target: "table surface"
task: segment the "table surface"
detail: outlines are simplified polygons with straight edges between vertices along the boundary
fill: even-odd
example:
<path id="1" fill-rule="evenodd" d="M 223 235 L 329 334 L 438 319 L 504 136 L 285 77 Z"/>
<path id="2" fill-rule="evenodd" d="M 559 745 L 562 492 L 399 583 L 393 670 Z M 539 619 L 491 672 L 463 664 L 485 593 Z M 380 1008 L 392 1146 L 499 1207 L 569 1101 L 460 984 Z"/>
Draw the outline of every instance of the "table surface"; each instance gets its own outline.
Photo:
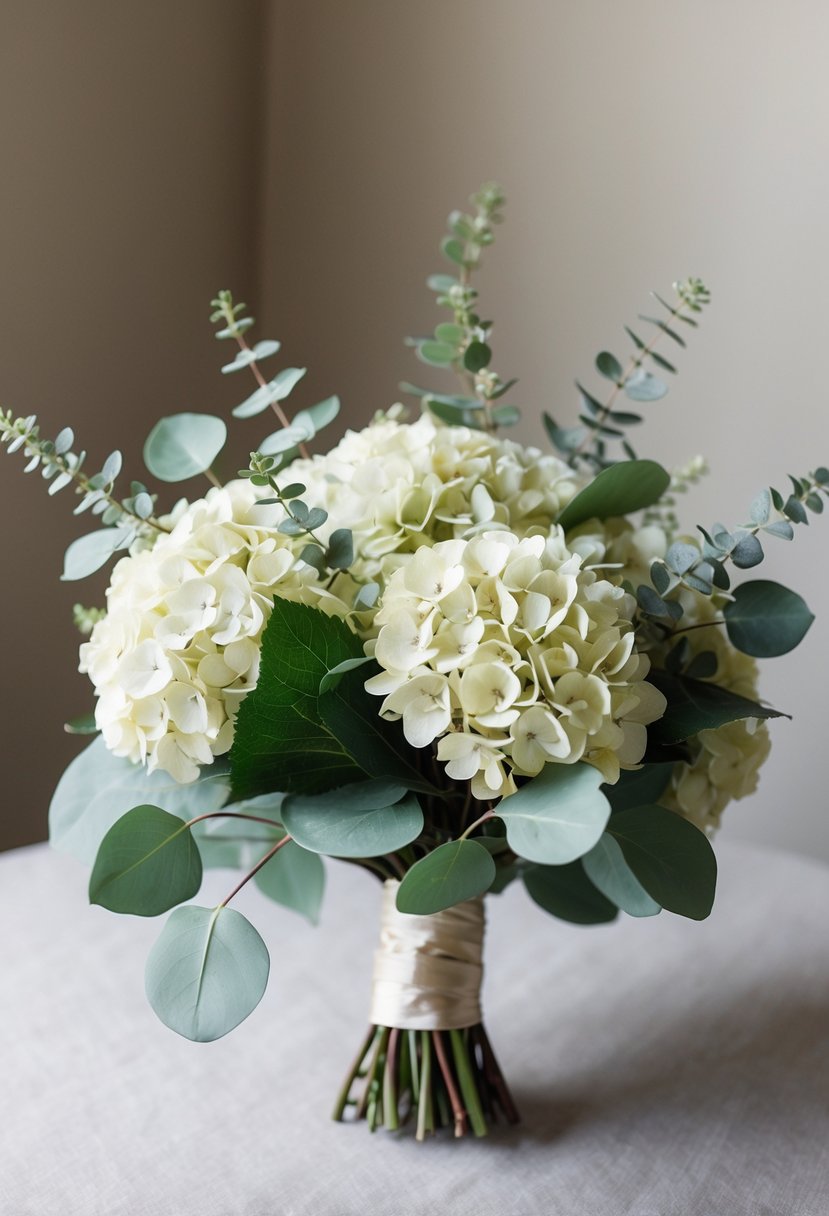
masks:
<path id="1" fill-rule="evenodd" d="M 143 998 L 143 961 L 160 925 L 87 907 L 85 867 L 40 845 L 0 856 L 0 1027 L 3 1059 L 0 1092 L 0 1214 L 8 1216 L 415 1216 L 438 1211 L 465 1216 L 825 1216 L 829 1205 L 829 869 L 801 858 L 735 845 L 721 846 L 719 896 L 711 920 L 700 925 L 667 915 L 586 929 L 550 920 L 517 885 L 490 903 L 485 1004 L 488 1029 L 525 1120 L 518 1129 L 497 1129 L 486 1141 L 437 1139 L 418 1145 L 410 1138 L 330 1122 L 328 1109 L 364 1029 L 380 887 L 357 868 L 331 863 L 322 926 L 316 930 L 247 887 L 235 903 L 261 930 L 273 957 L 269 990 L 250 1020 L 215 1044 L 189 1044 L 158 1023 Z M 212 871 L 199 903 L 227 894 L 228 874 Z"/>

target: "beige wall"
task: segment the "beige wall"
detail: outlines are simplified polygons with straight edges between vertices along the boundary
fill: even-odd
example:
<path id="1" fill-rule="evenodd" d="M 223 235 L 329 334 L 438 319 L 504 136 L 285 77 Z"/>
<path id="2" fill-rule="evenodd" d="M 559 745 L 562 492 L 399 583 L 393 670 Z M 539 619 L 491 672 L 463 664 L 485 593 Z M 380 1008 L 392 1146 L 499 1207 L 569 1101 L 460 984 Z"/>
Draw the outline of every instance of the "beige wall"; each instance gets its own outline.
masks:
<path id="1" fill-rule="evenodd" d="M 22 414 L 39 413 L 47 435 L 70 423 L 98 462 L 115 446 L 122 447 L 140 478 L 140 444 L 159 415 L 182 408 L 208 409 L 228 400 L 231 388 L 217 373 L 218 353 L 207 318 L 209 298 L 226 282 L 252 285 L 256 273 L 257 183 L 261 138 L 259 4 L 250 0 L 232 5 L 213 0 L 113 4 L 107 0 L 31 0 L 4 5 L 0 25 L 0 402 Z M 74 600 L 100 603 L 101 583 L 59 584 L 63 548 L 82 527 L 72 517 L 68 492 L 50 500 L 38 475 L 22 479 L 20 458 L 1 455 L 0 471 L 4 610 L 0 846 L 43 837 L 49 796 L 59 773 L 78 747 L 61 729 L 62 721 L 91 707 L 89 683 L 73 673 L 78 636 L 70 620 Z"/>
<path id="2" fill-rule="evenodd" d="M 397 381 L 421 371 L 400 339 L 434 322 L 424 275 L 440 266 L 435 250 L 445 213 L 486 177 L 499 177 L 509 194 L 508 220 L 481 281 L 495 316 L 499 370 L 520 376 L 526 438 L 540 439 L 536 411 L 572 407 L 572 377 L 587 374 L 596 349 L 618 347 L 619 325 L 647 309 L 647 290 L 693 272 L 710 280 L 715 300 L 669 400 L 652 407 L 651 450 L 671 464 L 701 449 L 711 458 L 713 477 L 689 504 L 689 521 L 738 520 L 758 486 L 829 460 L 824 360 L 829 84 L 824 68 L 829 12 L 818 0 L 798 0 L 785 6 L 748 0 L 627 0 L 510 0 L 285 0 L 267 5 L 180 0 L 138 5 L 56 1 L 5 6 L 0 52 L 2 285 L 3 401 L 88 433 L 97 455 L 119 443 L 131 451 L 159 413 L 181 407 L 212 408 L 230 400 L 204 320 L 204 301 L 225 281 L 265 301 L 264 333 L 282 338 L 287 362 L 310 366 L 297 404 L 339 391 L 355 423 L 395 398 Z M 55 583 L 61 548 L 71 531 L 65 508 L 2 466 L 0 509 L 24 523 L 3 566 L 10 644 L 3 715 L 5 844 L 41 834 L 47 791 L 72 748 L 58 729 L 64 714 L 86 706 L 84 682 L 66 676 L 73 588 Z M 798 717 L 774 727 L 775 749 L 757 797 L 730 810 L 726 830 L 829 858 L 829 819 L 820 764 L 829 624 L 829 518 L 777 550 L 763 572 L 794 583 L 820 615 L 801 651 L 766 666 L 765 694 Z M 15 787 L 24 755 L 34 774 Z M 265 91 L 260 100 L 258 66 L 267 60 Z"/>

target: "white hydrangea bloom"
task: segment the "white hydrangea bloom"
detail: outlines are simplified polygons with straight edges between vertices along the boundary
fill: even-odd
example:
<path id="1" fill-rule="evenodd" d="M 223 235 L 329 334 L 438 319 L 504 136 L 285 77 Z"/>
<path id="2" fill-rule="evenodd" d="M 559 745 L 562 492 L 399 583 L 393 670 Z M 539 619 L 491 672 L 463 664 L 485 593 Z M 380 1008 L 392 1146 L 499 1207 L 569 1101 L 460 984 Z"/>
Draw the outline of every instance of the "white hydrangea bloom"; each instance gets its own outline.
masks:
<path id="1" fill-rule="evenodd" d="M 631 622 L 636 603 L 623 590 L 584 567 L 581 558 L 566 547 L 562 530 L 554 525 L 543 535 L 520 536 L 503 528 L 422 548 L 391 575 L 374 625 L 380 627 L 372 650 L 383 672 L 366 682 L 369 690 L 384 697 L 380 714 L 402 721 L 404 735 L 419 748 L 437 742 L 437 755 L 452 779 L 471 779 L 473 795 L 482 800 L 507 795 L 515 789 L 513 775 L 535 775 L 548 763 L 573 763 L 583 759 L 599 768 L 607 781 L 617 781 L 621 767 L 639 763 L 646 744 L 645 725 L 664 713 L 664 697 L 646 681 L 649 659 L 635 651 Z"/>
<path id="2" fill-rule="evenodd" d="M 96 721 L 111 752 L 168 772 L 181 783 L 196 779 L 200 767 L 229 749 L 240 699 L 255 685 L 258 674 L 261 636 L 271 611 L 274 594 L 326 607 L 315 588 L 316 574 L 296 560 L 291 540 L 276 531 L 283 509 L 255 506 L 257 493 L 248 481 L 235 481 L 188 506 L 182 503 L 166 522 L 172 531 L 159 537 L 153 548 L 122 559 L 115 566 L 107 596 L 107 611 L 80 649 L 80 670 L 90 675 L 97 695 Z"/>
<path id="3" fill-rule="evenodd" d="M 764 720 L 743 719 L 713 730 L 702 731 L 693 743 L 694 755 L 690 764 L 680 763 L 675 768 L 669 788 L 661 799 L 664 805 L 680 812 L 703 830 L 713 832 L 719 825 L 723 811 L 730 801 L 739 800 L 753 793 L 758 787 L 759 770 L 769 755 L 771 744 L 768 728 Z M 759 671 L 756 661 L 733 647 L 721 625 L 713 625 L 709 628 L 692 629 L 684 635 L 688 639 L 689 657 L 709 650 L 717 657 L 717 670 L 712 678 L 715 684 L 757 702 Z M 722 620 L 721 604 L 687 590 L 682 597 L 684 612 L 683 625 L 702 624 L 707 621 Z"/>

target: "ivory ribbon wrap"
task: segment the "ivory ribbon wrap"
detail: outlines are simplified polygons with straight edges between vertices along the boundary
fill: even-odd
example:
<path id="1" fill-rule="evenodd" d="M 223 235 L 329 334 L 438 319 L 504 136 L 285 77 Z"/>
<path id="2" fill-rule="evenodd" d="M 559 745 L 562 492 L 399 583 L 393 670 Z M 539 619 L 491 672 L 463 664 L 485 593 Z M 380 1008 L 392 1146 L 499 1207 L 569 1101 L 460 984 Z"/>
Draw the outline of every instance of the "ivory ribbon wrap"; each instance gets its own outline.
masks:
<path id="1" fill-rule="evenodd" d="M 389 880 L 384 885 L 379 948 L 375 951 L 370 1020 L 375 1025 L 408 1029 L 441 1030 L 464 1028 L 481 1022 L 480 991 L 483 971 L 482 954 L 485 920 L 482 896 L 431 915 L 413 915 L 401 913 L 396 909 L 397 881 Z"/>

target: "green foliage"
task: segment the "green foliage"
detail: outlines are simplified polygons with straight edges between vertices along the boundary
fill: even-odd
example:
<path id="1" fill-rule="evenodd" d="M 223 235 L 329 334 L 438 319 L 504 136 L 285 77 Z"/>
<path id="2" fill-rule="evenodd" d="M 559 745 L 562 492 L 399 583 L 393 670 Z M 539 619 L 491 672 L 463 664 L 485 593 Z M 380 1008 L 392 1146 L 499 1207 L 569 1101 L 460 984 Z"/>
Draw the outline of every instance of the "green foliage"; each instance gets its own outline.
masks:
<path id="1" fill-rule="evenodd" d="M 63 579 L 68 581 L 85 577 L 102 567 L 117 550 L 129 548 L 137 539 L 149 539 L 165 529 L 153 516 L 155 499 L 141 482 L 132 482 L 129 495 L 119 498 L 115 495 L 115 483 L 123 465 L 120 451 L 110 453 L 99 471 L 91 475 L 84 472 L 87 452 L 73 453 L 74 434 L 71 428 L 63 428 L 54 441 L 42 439 L 35 415 L 18 419 L 8 412 L 0 411 L 0 442 L 10 454 L 21 450 L 27 461 L 23 472 L 31 473 L 38 469 L 49 484 L 49 494 L 53 495 L 72 485 L 79 500 L 73 512 L 78 515 L 88 512 L 101 518 L 104 530 L 86 535 L 71 544 L 65 558 Z"/>
<path id="2" fill-rule="evenodd" d="M 603 792 L 610 803 L 612 813 L 646 804 L 657 803 L 670 782 L 671 775 L 674 767 L 673 763 L 652 763 L 635 770 L 622 771 L 618 781 L 613 785 L 603 786 Z"/>
<path id="3" fill-rule="evenodd" d="M 654 902 L 675 914 L 702 921 L 710 913 L 715 893 L 717 869 L 715 855 L 705 834 L 683 817 L 661 807 L 653 805 L 629 809 L 613 816 L 608 827 L 608 833 L 615 839 L 631 872 Z"/>
<path id="4" fill-rule="evenodd" d="M 325 885 L 325 872 L 323 860 L 316 853 L 307 851 L 291 840 L 280 849 L 255 875 L 254 882 L 265 895 L 279 905 L 297 912 L 314 925 L 318 925 Z"/>
<path id="5" fill-rule="evenodd" d="M 94 862 L 100 843 L 113 824 L 131 808 L 140 803 L 151 803 L 184 820 L 220 809 L 227 800 L 229 784 L 218 765 L 214 765 L 205 777 L 183 786 L 159 769 L 151 774 L 142 766 L 113 755 L 99 735 L 70 764 L 64 772 L 54 793 L 49 810 L 49 832 L 52 845 L 90 865 Z"/>
<path id="6" fill-rule="evenodd" d="M 588 392 L 577 382 L 581 406 L 580 427 L 563 427 L 549 414 L 544 414 L 544 423 L 550 440 L 561 456 L 574 467 L 585 463 L 599 470 L 617 463 L 608 454 L 608 440 L 620 440 L 627 459 L 633 460 L 637 456 L 625 437 L 625 428 L 643 421 L 638 413 L 615 410 L 615 404 L 621 392 L 638 404 L 660 400 L 668 391 L 668 385 L 648 369 L 650 364 L 670 374 L 677 373 L 674 366 L 654 349 L 665 336 L 684 347 L 684 341 L 673 327 L 677 323 L 697 326 L 692 314 L 698 314 L 710 300 L 710 294 L 699 279 L 692 278 L 674 285 L 676 300 L 671 304 L 653 292 L 654 299 L 667 312 L 667 319 L 641 317 L 657 331 L 645 341 L 627 326 L 625 331 L 634 348 L 624 362 L 608 351 L 599 352 L 595 361 L 598 373 L 614 385 L 606 399 L 602 402 Z"/>
<path id="7" fill-rule="evenodd" d="M 191 832 L 196 840 L 204 868 L 231 868 L 250 869 L 260 860 L 266 850 L 279 841 L 286 833 L 278 820 L 283 796 L 277 793 L 223 806 L 220 815 L 204 819 L 192 825 Z M 257 819 L 248 818 L 255 815 Z"/>
<path id="8" fill-rule="evenodd" d="M 510 848 L 519 856 L 531 861 L 553 865 L 563 865 L 580 857 L 594 846 L 602 834 L 610 814 L 610 804 L 600 789 L 602 775 L 592 766 L 579 762 L 574 765 L 547 764 L 541 772 L 517 791 L 497 804 L 494 812 L 504 821 Z"/>
<path id="9" fill-rule="evenodd" d="M 131 809 L 112 826 L 101 842 L 89 882 L 89 901 L 115 912 L 144 916 L 156 916 L 195 896 L 201 884 L 202 864 L 198 847 L 187 825 L 176 816 L 155 806 L 143 805 Z"/>
<path id="10" fill-rule="evenodd" d="M 445 843 L 435 848 L 408 870 L 399 887 L 396 901 L 398 910 L 404 913 L 419 915 L 430 915 L 483 894 L 494 882 L 496 871 L 495 864 L 488 850 L 475 840 L 461 839 Z"/>
<path id="11" fill-rule="evenodd" d="M 424 822 L 422 810 L 414 796 L 406 796 L 406 788 L 386 782 L 368 781 L 313 796 L 291 795 L 284 800 L 281 815 L 284 826 L 297 843 L 310 851 L 336 857 L 375 857 L 395 852 L 418 838 L 422 831 Z"/>
<path id="12" fill-rule="evenodd" d="M 646 917 L 658 914 L 662 907 L 650 897 L 629 866 L 618 842 L 610 832 L 605 832 L 597 844 L 581 860 L 585 873 L 601 893 L 621 910 L 634 917 Z"/>
<path id="13" fill-rule="evenodd" d="M 234 910 L 221 906 L 211 909 L 191 905 L 177 908 L 171 915 L 147 959 L 145 981 L 147 997 L 155 1013 L 164 1024 L 187 1039 L 198 1042 L 214 1041 L 231 1031 L 255 1009 L 267 986 L 270 962 L 267 949 L 259 934 L 245 917 Z"/>
<path id="14" fill-rule="evenodd" d="M 660 744 L 669 745 L 691 738 L 704 729 L 715 729 L 730 722 L 750 718 L 766 719 L 789 716 L 780 712 L 750 700 L 713 683 L 652 669 L 647 679 L 667 697 L 668 706 L 664 716 L 648 728 L 649 739 Z"/>
<path id="15" fill-rule="evenodd" d="M 227 427 L 222 419 L 212 415 L 182 413 L 162 418 L 151 430 L 144 447 L 144 462 L 151 474 L 164 482 L 173 483 L 185 480 L 209 470 L 226 442 Z"/>
<path id="16" fill-rule="evenodd" d="M 651 505 L 659 499 L 670 483 L 670 476 L 659 464 L 649 460 L 633 460 L 605 468 L 569 503 L 560 516 L 557 522 L 567 531 L 592 518 L 603 519 L 626 515 Z"/>
<path id="17" fill-rule="evenodd" d="M 537 865 L 526 868 L 522 875 L 525 886 L 533 901 L 550 914 L 567 922 L 584 925 L 607 923 L 613 921 L 618 915 L 618 908 L 595 888 L 578 860 L 568 864 L 551 866 Z"/>
<path id="18" fill-rule="evenodd" d="M 723 613 L 729 638 L 733 645 L 744 653 L 759 658 L 775 657 L 787 653 L 799 645 L 815 618 L 805 602 L 798 594 L 775 582 L 764 580 L 756 580 L 739 585 L 734 591 L 733 600 L 726 604 Z"/>
<path id="19" fill-rule="evenodd" d="M 408 339 L 419 359 L 428 365 L 453 370 L 463 386 L 464 396 L 447 395 L 403 383 L 400 388 L 421 398 L 424 405 L 438 418 L 451 425 L 461 425 L 493 432 L 499 427 L 513 425 L 521 415 L 516 406 L 492 406 L 515 384 L 515 380 L 503 381 L 490 367 L 492 356 L 490 341 L 492 322 L 482 318 L 478 310 L 478 293 L 470 284 L 471 275 L 479 268 L 483 252 L 495 239 L 495 225 L 500 222 L 505 199 L 499 185 L 489 182 L 471 198 L 475 210 L 468 214 L 453 210 L 448 219 L 448 234 L 441 243 L 441 249 L 456 273 L 429 276 L 426 284 L 437 294 L 437 304 L 450 310 L 452 321 L 439 323 L 430 337 Z"/>
<path id="20" fill-rule="evenodd" d="M 341 619 L 329 617 L 317 609 L 277 598 L 262 640 L 259 683 L 241 703 L 230 760 L 233 790 L 236 798 L 247 798 L 278 789 L 286 792 L 308 794 L 331 790 L 369 776 L 396 781 L 410 789 L 424 788 L 415 763 L 409 763 L 409 750 L 398 724 L 385 722 L 377 715 L 376 702 L 361 688 L 365 677 L 359 669 L 344 675 L 340 684 L 320 695 L 320 686 L 326 675 L 350 659 L 363 658 L 362 644 Z"/>

